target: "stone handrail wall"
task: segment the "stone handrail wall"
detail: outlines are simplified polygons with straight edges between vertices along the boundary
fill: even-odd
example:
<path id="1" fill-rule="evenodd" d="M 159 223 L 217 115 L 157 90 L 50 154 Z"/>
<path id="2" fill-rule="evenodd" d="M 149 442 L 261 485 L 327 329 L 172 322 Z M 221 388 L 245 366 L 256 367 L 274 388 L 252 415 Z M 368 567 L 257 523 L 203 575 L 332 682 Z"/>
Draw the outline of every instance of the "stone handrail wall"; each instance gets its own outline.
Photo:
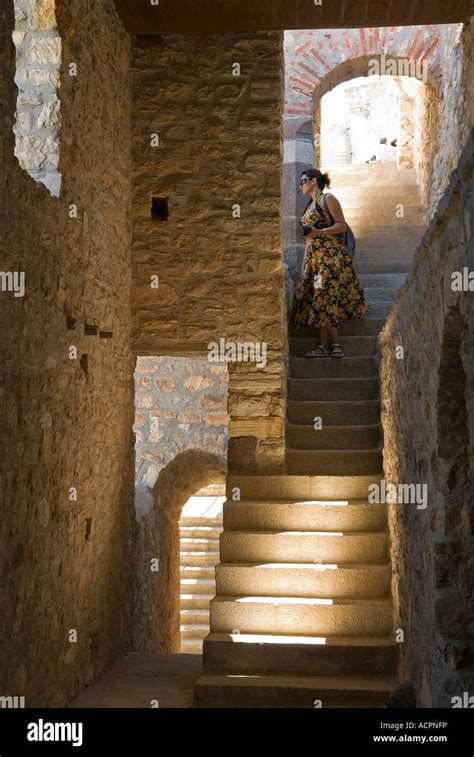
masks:
<path id="1" fill-rule="evenodd" d="M 393 484 L 426 485 L 428 504 L 425 510 L 412 503 L 389 505 L 392 542 L 393 589 L 396 611 L 396 627 L 403 630 L 405 639 L 401 646 L 401 677 L 414 680 L 422 706 L 451 706 L 451 695 L 474 689 L 473 673 L 463 673 L 463 659 L 472 641 L 467 639 L 474 606 L 472 579 L 472 515 L 473 475 L 472 442 L 474 436 L 474 243 L 472 232 L 474 202 L 472 134 L 421 244 L 412 270 L 379 338 L 385 480 Z M 463 365 L 465 377 L 465 396 L 455 398 L 461 408 L 465 405 L 468 431 L 471 440 L 470 483 L 448 485 L 440 448 L 444 430 L 440 426 L 449 415 L 440 382 L 440 372 L 445 360 L 445 343 L 459 339 L 458 363 L 453 375 L 459 380 Z M 471 270 L 471 290 L 453 291 L 453 273 L 465 274 Z M 453 496 L 456 500 L 459 524 L 454 528 L 450 522 Z M 452 456 L 461 455 L 460 444 L 450 444 Z M 453 332 L 452 322 L 459 322 L 464 328 L 457 334 Z M 403 359 L 397 358 L 396 347 L 404 347 Z"/>

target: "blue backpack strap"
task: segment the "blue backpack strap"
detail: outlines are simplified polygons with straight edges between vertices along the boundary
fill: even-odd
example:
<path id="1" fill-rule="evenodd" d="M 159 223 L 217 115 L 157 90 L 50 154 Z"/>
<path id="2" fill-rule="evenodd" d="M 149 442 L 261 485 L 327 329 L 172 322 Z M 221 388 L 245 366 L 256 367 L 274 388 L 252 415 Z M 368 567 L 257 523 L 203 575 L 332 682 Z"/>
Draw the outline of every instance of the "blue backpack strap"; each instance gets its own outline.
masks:
<path id="1" fill-rule="evenodd" d="M 352 230 L 346 220 L 346 231 L 340 233 L 336 235 L 343 243 L 348 253 L 351 257 L 354 257 L 356 246 L 356 240 Z M 321 200 L 325 208 L 326 213 L 334 225 L 334 219 L 333 219 L 328 207 L 326 195 L 322 194 Z"/>
<path id="2" fill-rule="evenodd" d="M 328 206 L 326 194 L 323 193 L 321 198 L 322 206 L 323 204 L 323 209 L 327 217 L 332 221 L 332 222 L 334 226 L 334 219 L 333 219 Z"/>

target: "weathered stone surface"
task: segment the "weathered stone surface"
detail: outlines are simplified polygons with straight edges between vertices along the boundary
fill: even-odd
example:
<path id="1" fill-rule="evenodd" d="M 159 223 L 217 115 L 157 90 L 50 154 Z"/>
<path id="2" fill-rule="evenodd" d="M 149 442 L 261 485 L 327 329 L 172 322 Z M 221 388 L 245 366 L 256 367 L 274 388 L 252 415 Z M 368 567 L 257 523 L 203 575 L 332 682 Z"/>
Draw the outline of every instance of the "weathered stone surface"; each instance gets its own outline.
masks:
<path id="1" fill-rule="evenodd" d="M 45 168 L 57 168 L 59 161 L 59 140 L 51 137 L 41 138 L 30 136 L 22 136 L 17 138 L 15 149 L 15 154 L 18 159 L 21 166 L 30 172 Z"/>
<path id="2" fill-rule="evenodd" d="M 217 454 L 225 460 L 227 455 L 229 417 L 227 411 L 228 372 L 226 365 L 215 365 L 208 362 L 207 357 L 137 357 L 135 377 L 135 402 L 137 409 L 135 424 L 136 446 L 136 476 L 138 481 L 147 481 L 151 486 L 163 468 L 174 459 L 177 449 L 201 449 Z M 215 431 L 215 439 L 206 439 L 206 433 L 211 425 Z"/>
<path id="3" fill-rule="evenodd" d="M 60 147 L 59 135 L 60 119 L 60 102 L 56 94 L 60 84 L 60 70 L 62 51 L 62 43 L 60 35 L 56 28 L 54 0 L 29 0 L 24 2 L 14 0 L 17 28 L 12 32 L 16 50 L 16 62 L 15 81 L 18 86 L 16 136 L 17 134 L 16 154 L 22 167 L 37 181 L 45 185 L 53 196 L 59 196 L 61 184 L 61 176 L 58 170 Z M 45 141 L 43 129 L 49 129 L 49 143 Z M 44 105 L 39 113 L 36 106 Z"/>
<path id="4" fill-rule="evenodd" d="M 60 101 L 56 98 L 43 106 L 43 107 L 38 117 L 37 124 L 37 128 L 52 128 L 60 124 Z"/>
<path id="5" fill-rule="evenodd" d="M 31 39 L 27 49 L 31 62 L 38 64 L 60 64 L 61 60 L 61 39 L 58 37 L 48 37 L 36 36 Z"/>
<path id="6" fill-rule="evenodd" d="M 55 6 L 56 5 L 55 0 L 34 0 L 32 6 L 32 24 L 35 31 L 52 30 L 56 28 Z"/>
<path id="7" fill-rule="evenodd" d="M 421 706 L 448 707 L 445 689 L 464 691 L 461 672 L 456 676 L 448 659 L 463 658 L 467 638 L 472 640 L 474 608 L 472 531 L 473 469 L 469 446 L 474 433 L 474 363 L 472 359 L 474 319 L 473 292 L 452 290 L 452 273 L 463 269 L 474 270 L 474 247 L 471 235 L 462 222 L 466 213 L 473 214 L 473 170 L 472 142 L 466 145 L 459 171 L 451 177 L 451 185 L 427 232 L 406 285 L 385 326 L 380 339 L 385 479 L 394 483 L 427 485 L 428 504 L 425 510 L 409 504 L 391 505 L 390 524 L 392 538 L 393 592 L 397 616 L 396 627 L 404 630 L 405 640 L 401 646 L 401 676 L 413 680 L 419 693 Z M 406 354 L 403 360 L 397 359 L 395 347 L 402 345 Z"/>
<path id="8" fill-rule="evenodd" d="M 134 181 L 134 255 L 132 301 L 135 346 L 140 353 L 153 354 L 153 343 L 160 339 L 160 353 L 165 349 L 164 340 L 170 339 L 170 354 L 179 354 L 175 345 L 195 340 L 201 345 L 224 338 L 236 342 L 262 342 L 271 337 L 272 353 L 251 384 L 255 399 L 268 390 L 276 401 L 285 395 L 285 373 L 274 368 L 283 362 L 286 348 L 286 315 L 284 302 L 280 231 L 280 33 L 255 33 L 173 38 L 172 49 L 158 40 L 136 40 L 133 46 L 132 94 L 134 105 L 133 139 Z M 267 427 L 256 417 L 249 417 L 246 433 L 258 442 L 254 462 L 260 470 L 284 467 L 283 403 L 274 402 L 281 419 L 271 419 L 271 430 L 280 441 L 270 453 L 266 444 Z M 237 412 L 234 407 L 233 365 L 229 362 L 229 448 L 237 435 Z M 168 222 L 152 221 L 150 197 L 168 197 Z M 150 293 L 149 282 L 152 275 L 158 275 L 164 296 L 160 301 L 160 289 Z M 233 61 L 242 61 L 241 76 L 232 76 Z M 270 390 L 265 387 L 268 375 L 278 376 Z M 159 146 L 151 146 L 151 134 L 159 134 Z M 252 374 L 252 365 L 244 364 L 244 372 Z"/>
<path id="9" fill-rule="evenodd" d="M 130 45 L 110 0 L 87 4 L 73 0 L 68 4 L 76 32 L 74 48 L 65 43 L 66 60 L 94 60 L 94 67 L 83 66 L 80 87 L 63 87 L 60 106 L 68 125 L 67 139 L 62 143 L 61 162 L 68 185 L 67 196 L 54 198 L 20 167 L 14 153 L 15 75 L 13 2 L 2 3 L 0 14 L 0 121 L 3 125 L 0 155 L 0 269 L 25 271 L 26 295 L 15 299 L 9 292 L 0 292 L 0 388 L 0 430 L 2 494 L 0 525 L 2 644 L 0 675 L 2 692 L 26 696 L 26 706 L 62 706 L 83 686 L 100 676 L 130 645 L 131 628 L 130 615 L 131 589 L 128 571 L 133 521 L 133 363 L 130 353 L 129 287 L 130 253 L 130 153 L 128 75 L 127 57 Z M 32 166 L 57 165 L 55 136 L 50 133 L 44 143 L 32 141 L 39 136 L 32 133 L 18 137 Z M 39 104 L 49 108 L 49 101 L 37 87 L 21 93 L 21 112 L 40 114 Z M 42 29 L 53 28 L 54 2 L 35 2 L 34 23 Z M 102 102 L 108 91 L 107 109 L 97 118 L 97 104 Z M 69 360 L 69 346 L 78 346 L 78 360 Z M 69 203 L 77 204 L 78 218 L 69 218 Z M 69 642 L 69 629 L 77 629 L 78 643 Z M 77 489 L 77 500 L 69 498 L 71 486 Z M 32 21 L 19 15 L 26 30 Z M 98 330 L 88 333 L 89 324 L 98 324 Z"/>

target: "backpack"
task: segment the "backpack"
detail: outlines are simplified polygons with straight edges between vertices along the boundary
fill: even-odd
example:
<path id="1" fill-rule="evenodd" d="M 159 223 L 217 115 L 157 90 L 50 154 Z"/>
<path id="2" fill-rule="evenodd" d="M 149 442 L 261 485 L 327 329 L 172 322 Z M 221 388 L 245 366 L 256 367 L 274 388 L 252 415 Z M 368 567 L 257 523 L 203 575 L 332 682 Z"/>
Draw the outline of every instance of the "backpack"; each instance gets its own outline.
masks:
<path id="1" fill-rule="evenodd" d="M 338 233 L 336 236 L 341 240 L 345 247 L 347 252 L 352 258 L 355 256 L 356 246 L 356 239 L 354 234 L 350 226 L 346 223 L 347 228 L 345 232 Z M 327 203 L 327 199 L 325 194 L 323 194 L 321 200 L 324 210 L 334 224 L 334 221 L 329 210 Z"/>

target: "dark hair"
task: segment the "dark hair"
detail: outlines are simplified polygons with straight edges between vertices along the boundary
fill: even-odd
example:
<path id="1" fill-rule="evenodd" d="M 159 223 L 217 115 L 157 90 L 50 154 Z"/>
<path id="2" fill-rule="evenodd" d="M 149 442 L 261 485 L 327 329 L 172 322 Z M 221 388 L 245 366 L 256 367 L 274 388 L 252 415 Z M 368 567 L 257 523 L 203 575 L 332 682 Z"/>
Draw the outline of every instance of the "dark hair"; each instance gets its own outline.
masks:
<path id="1" fill-rule="evenodd" d="M 305 175 L 311 179 L 316 178 L 318 186 L 321 191 L 326 187 L 330 186 L 331 181 L 328 173 L 323 173 L 317 169 L 313 168 L 308 169 L 303 171 L 301 176 Z M 305 213 L 312 203 L 312 199 L 310 199 L 303 213 Z"/>
<path id="2" fill-rule="evenodd" d="M 317 181 L 320 190 L 322 190 L 326 187 L 330 188 L 330 178 L 328 173 L 323 173 L 317 169 L 313 168 L 310 168 L 304 171 L 303 171 L 301 175 L 307 175 L 311 179 L 315 178 Z"/>

